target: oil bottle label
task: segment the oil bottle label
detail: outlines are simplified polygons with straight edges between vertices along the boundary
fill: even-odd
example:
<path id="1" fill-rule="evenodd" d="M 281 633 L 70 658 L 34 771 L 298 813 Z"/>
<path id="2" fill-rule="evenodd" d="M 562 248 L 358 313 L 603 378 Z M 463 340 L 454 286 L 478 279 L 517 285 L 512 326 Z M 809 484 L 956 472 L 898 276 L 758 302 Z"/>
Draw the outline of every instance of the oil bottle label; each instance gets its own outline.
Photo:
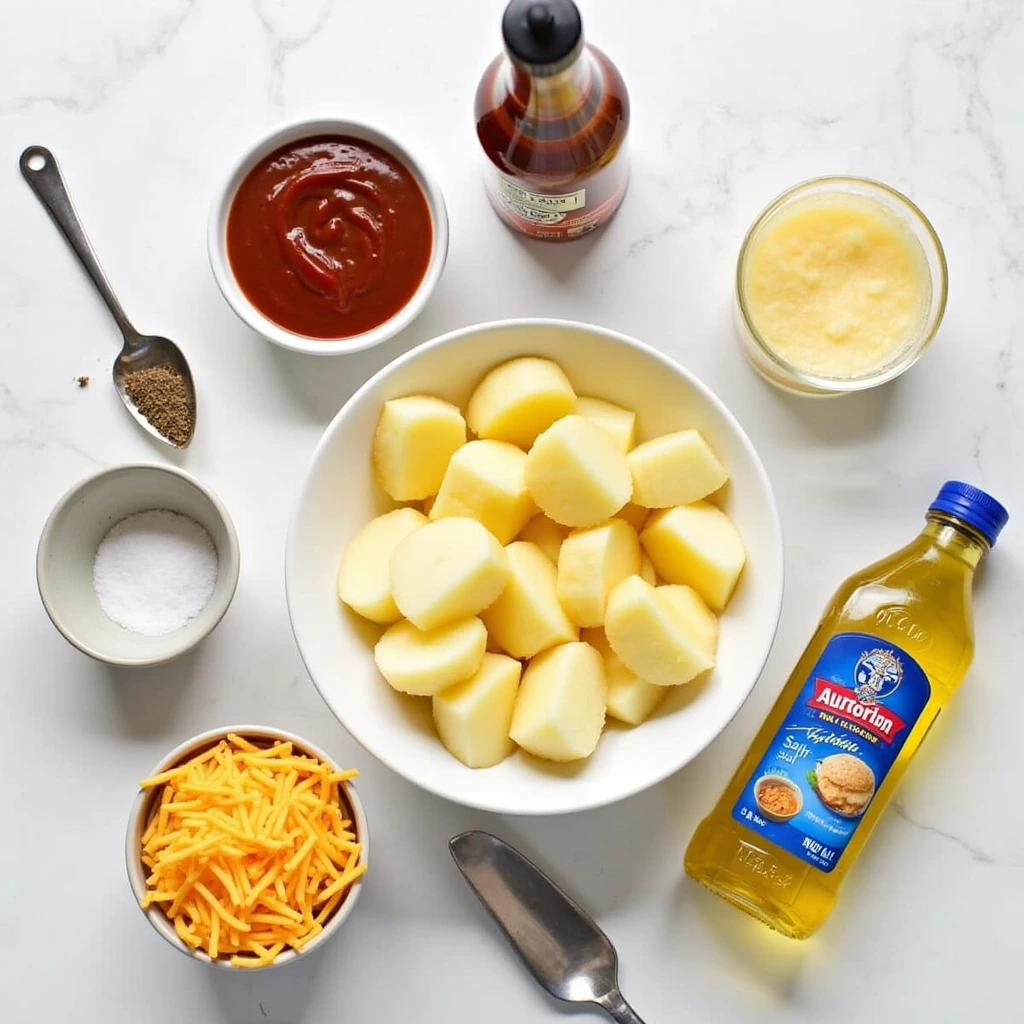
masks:
<path id="1" fill-rule="evenodd" d="M 732 810 L 734 820 L 826 873 L 835 867 L 929 699 L 931 688 L 923 669 L 904 650 L 866 633 L 840 633 L 830 639 Z"/>

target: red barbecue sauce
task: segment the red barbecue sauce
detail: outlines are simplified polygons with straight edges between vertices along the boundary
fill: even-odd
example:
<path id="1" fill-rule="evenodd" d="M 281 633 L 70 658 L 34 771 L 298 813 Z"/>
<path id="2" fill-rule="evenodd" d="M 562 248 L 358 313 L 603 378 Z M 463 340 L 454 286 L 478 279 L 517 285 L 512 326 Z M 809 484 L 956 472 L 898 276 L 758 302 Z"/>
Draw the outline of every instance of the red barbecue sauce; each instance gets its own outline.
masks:
<path id="1" fill-rule="evenodd" d="M 256 309 L 279 326 L 298 335 L 325 340 L 356 337 L 386 322 L 408 303 L 422 282 L 430 261 L 434 230 L 426 197 L 411 172 L 398 159 L 381 148 L 355 137 L 325 135 L 298 140 L 279 148 L 257 164 L 241 182 L 230 206 L 226 234 L 228 262 L 239 286 Z"/>

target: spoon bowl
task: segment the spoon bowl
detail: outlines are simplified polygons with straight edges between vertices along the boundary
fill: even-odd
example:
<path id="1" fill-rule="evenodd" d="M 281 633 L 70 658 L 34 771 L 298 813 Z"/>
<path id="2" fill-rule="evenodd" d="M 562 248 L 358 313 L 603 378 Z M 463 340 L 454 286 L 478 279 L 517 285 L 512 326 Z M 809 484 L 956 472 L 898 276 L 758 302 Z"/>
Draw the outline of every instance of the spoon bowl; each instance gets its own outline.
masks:
<path id="1" fill-rule="evenodd" d="M 569 1003 L 591 1003 L 600 1007 L 618 1024 L 645 1024 L 622 996 L 617 982 L 618 956 L 614 946 L 597 924 L 561 889 L 533 863 L 499 837 L 476 829 L 454 836 L 449 842 L 449 850 L 465 880 L 492 917 L 537 983 L 556 998 Z"/>
<path id="2" fill-rule="evenodd" d="M 193 438 L 196 419 L 196 399 L 193 378 L 184 355 L 174 342 L 164 337 L 142 335 L 132 325 L 111 288 L 78 217 L 54 155 L 45 147 L 33 144 L 22 152 L 19 165 L 23 176 L 44 206 L 83 266 L 120 329 L 124 340 L 112 369 L 113 383 L 124 405 L 142 427 L 161 442 L 180 449 L 186 448 Z M 129 376 L 135 372 L 165 366 L 181 383 L 182 392 L 169 401 L 166 396 L 154 406 L 153 420 L 142 411 L 130 393 Z M 165 420 L 175 411 L 185 416 L 173 429 Z"/>
<path id="3" fill-rule="evenodd" d="M 166 337 L 137 335 L 132 338 L 127 337 L 113 364 L 112 375 L 114 386 L 129 412 L 144 429 L 163 442 L 182 449 L 188 446 L 194 434 L 196 419 L 196 401 L 194 385 L 190 369 L 183 353 L 175 343 Z M 165 365 L 182 379 L 184 393 L 184 400 L 187 411 L 185 422 L 181 428 L 183 436 L 166 436 L 144 414 L 133 400 L 128 390 L 128 376 L 146 369 L 154 369 Z"/>

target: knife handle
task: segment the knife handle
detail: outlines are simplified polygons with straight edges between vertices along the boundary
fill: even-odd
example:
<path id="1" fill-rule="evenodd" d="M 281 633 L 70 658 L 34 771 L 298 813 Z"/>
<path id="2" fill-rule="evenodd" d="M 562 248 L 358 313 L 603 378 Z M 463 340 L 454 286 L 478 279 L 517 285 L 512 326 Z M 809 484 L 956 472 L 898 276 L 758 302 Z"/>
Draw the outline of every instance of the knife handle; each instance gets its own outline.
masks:
<path id="1" fill-rule="evenodd" d="M 608 996 L 606 1001 L 602 1001 L 600 1005 L 617 1024 L 644 1024 L 644 1022 L 626 1002 L 619 991 L 615 991 Z"/>

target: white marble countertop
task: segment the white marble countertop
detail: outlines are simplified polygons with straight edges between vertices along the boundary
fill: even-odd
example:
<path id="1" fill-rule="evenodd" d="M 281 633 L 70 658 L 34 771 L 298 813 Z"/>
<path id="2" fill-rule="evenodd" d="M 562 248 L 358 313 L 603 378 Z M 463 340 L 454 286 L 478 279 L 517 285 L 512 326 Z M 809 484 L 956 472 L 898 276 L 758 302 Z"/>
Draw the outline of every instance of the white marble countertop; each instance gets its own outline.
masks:
<path id="1" fill-rule="evenodd" d="M 1024 589 L 1024 8 L 1018 0 L 866 0 L 857 4 L 582 0 L 588 35 L 619 62 L 634 99 L 632 184 L 621 213 L 603 233 L 566 248 L 520 244 L 490 213 L 481 187 L 471 112 L 476 79 L 498 46 L 501 1 L 325 0 L 38 0 L 5 6 L 0 18 L 0 195 L 5 241 L 0 251 L 0 556 L 4 822 L 0 831 L 0 1019 L 6 1022 L 121 1021 L 149 1024 L 329 1021 L 495 1023 L 564 1019 L 513 959 L 448 860 L 446 838 L 466 826 L 488 826 L 523 847 L 569 887 L 618 944 L 624 993 L 649 1022 L 817 1022 L 1018 1020 L 1024 830 L 1011 787 L 1024 708 L 1021 594 Z M 556 315 L 618 328 L 668 351 L 715 388 L 753 437 L 775 485 L 786 538 L 787 590 L 780 632 L 761 682 L 725 735 L 677 777 L 623 804 L 565 819 L 494 819 L 429 797 L 370 760 L 332 719 L 304 672 L 289 629 L 283 590 L 283 547 L 290 504 L 321 428 L 367 375 L 412 345 L 463 324 L 516 315 Z M 682 877 L 682 850 L 762 719 L 837 582 L 914 534 L 937 487 L 949 476 L 972 480 L 1002 499 L 1014 518 L 976 586 L 977 661 L 961 693 L 910 772 L 824 930 L 804 945 L 776 938 Z M 360 767 L 375 849 L 365 899 L 346 931 L 309 963 L 259 976 L 227 976 L 198 968 L 167 948 L 134 907 L 123 871 L 123 829 L 137 779 L 177 742 L 210 725 L 260 719 L 304 734 Z M 40 142 L 56 152 L 93 242 L 130 316 L 183 344 L 198 380 L 202 419 L 192 450 L 175 461 L 213 486 L 233 513 L 243 550 L 240 588 L 224 623 L 198 651 L 160 670 L 115 672 L 78 654 L 50 626 L 36 593 L 33 554 L 51 505 L 78 478 L 102 464 L 167 457 L 126 417 L 106 379 L 118 342 L 114 325 L 16 168 L 22 147 Z M 245 330 L 222 301 L 206 264 L 205 223 L 210 194 L 236 152 L 275 122 L 320 110 L 386 124 L 429 161 L 448 199 L 453 240 L 446 275 L 424 315 L 400 337 L 374 351 L 326 362 L 283 353 Z M 950 259 L 951 301 L 939 338 L 918 366 L 894 387 L 828 404 L 789 399 L 763 385 L 744 364 L 730 329 L 731 274 L 741 235 L 764 202 L 794 181 L 830 171 L 874 175 L 908 192 L 934 221 Z"/>

